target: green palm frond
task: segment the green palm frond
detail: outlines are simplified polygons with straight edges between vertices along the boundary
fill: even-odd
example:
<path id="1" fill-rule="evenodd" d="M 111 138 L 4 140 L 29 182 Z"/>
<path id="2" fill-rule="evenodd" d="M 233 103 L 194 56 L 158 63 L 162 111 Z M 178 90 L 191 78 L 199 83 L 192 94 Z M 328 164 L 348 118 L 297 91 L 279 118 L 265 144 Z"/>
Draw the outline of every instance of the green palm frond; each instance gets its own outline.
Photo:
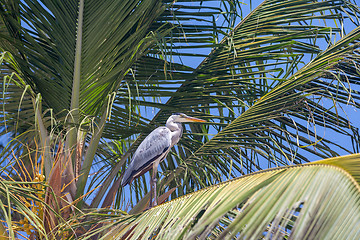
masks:
<path id="1" fill-rule="evenodd" d="M 159 69 L 161 63 L 167 65 L 170 61 L 169 74 L 175 68 L 189 75 L 194 70 L 182 64 L 174 64 L 170 59 L 178 55 L 187 55 L 197 57 L 205 55 L 185 52 L 190 48 L 207 48 L 216 46 L 218 35 L 223 34 L 230 30 L 229 26 L 234 23 L 234 18 L 237 14 L 238 3 L 231 1 L 221 1 L 228 12 L 218 7 L 207 6 L 200 1 L 180 1 L 145 1 L 112 1 L 102 4 L 86 1 L 3 1 L 0 7 L 1 21 L 1 39 L 0 46 L 10 54 L 14 61 L 4 63 L 6 67 L 15 72 L 22 85 L 12 91 L 3 92 L 3 99 L 9 102 L 12 97 L 15 101 L 23 94 L 29 105 L 23 106 L 6 103 L 3 113 L 8 119 L 1 123 L 16 138 L 8 145 L 6 153 L 11 153 L 10 149 L 19 148 L 25 143 L 38 142 L 40 137 L 41 148 L 46 149 L 49 158 L 47 175 L 48 177 L 52 162 L 52 156 L 58 140 L 66 137 L 65 146 L 72 152 L 71 147 L 78 142 L 85 141 L 88 150 L 80 170 L 76 170 L 83 173 L 79 180 L 77 196 L 81 195 L 102 133 L 101 119 L 106 117 L 103 112 L 111 106 L 108 96 L 116 91 L 129 94 L 126 87 L 133 78 L 131 69 L 139 70 L 145 63 L 151 71 Z M 133 116 L 125 107 L 114 102 L 114 113 L 115 126 L 125 129 L 129 122 L 133 126 L 139 123 L 140 114 Z M 25 128 L 7 128 L 11 123 L 15 126 L 21 125 L 19 119 L 11 116 L 17 113 L 29 123 Z M 220 25 L 215 21 L 219 14 L 225 18 L 225 24 Z M 148 130 L 149 119 L 143 119 L 139 124 Z M 2 85 L 4 89 L 17 84 L 13 81 Z M 124 136 L 129 136 L 135 133 L 130 127 Z M 85 139 L 77 139 L 76 131 L 86 132 L 79 134 Z M 5 79 L 10 72 L 2 71 L 1 77 Z M 178 79 L 183 82 L 182 74 L 175 74 Z M 155 61 L 155 65 L 148 64 L 147 60 Z M 146 98 L 146 91 L 140 91 L 144 98 Z M 188 47 L 189 43 L 201 43 Z M 21 137 L 16 133 L 18 129 L 22 133 Z M 169 79 L 165 75 L 164 82 Z M 107 129 L 111 129 L 110 123 Z"/>
<path id="2" fill-rule="evenodd" d="M 231 135 L 236 134 L 236 131 L 240 131 L 245 128 L 247 124 L 251 125 L 260 123 L 263 121 L 268 121 L 270 114 L 274 119 L 279 117 L 284 112 L 290 111 L 294 108 L 299 108 L 300 101 L 308 101 L 302 97 L 308 93 L 301 92 L 301 86 L 306 84 L 311 81 L 316 80 L 329 73 L 330 72 L 337 72 L 341 70 L 337 67 L 341 64 L 348 64 L 349 68 L 353 67 L 356 68 L 358 59 L 355 49 L 359 47 L 359 43 L 349 44 L 355 39 L 359 39 L 360 35 L 360 26 L 341 40 L 341 41 L 318 56 L 310 63 L 301 69 L 295 74 L 289 78 L 286 82 L 281 84 L 262 97 L 252 106 L 238 118 L 221 131 L 204 146 L 205 150 L 207 146 L 216 146 L 221 148 L 222 145 L 218 143 L 233 145 L 232 141 L 227 142 L 226 135 Z M 310 92 L 313 95 L 318 93 L 316 92 Z M 350 73 L 348 78 L 351 78 Z M 243 121 L 246 123 L 243 125 Z M 352 60 L 354 57 L 355 61 Z"/>
<path id="3" fill-rule="evenodd" d="M 127 111 L 133 113 L 131 118 L 127 115 L 108 124 L 110 130 L 104 130 L 109 138 L 116 136 L 125 137 L 130 134 L 142 133 L 129 150 L 114 166 L 107 180 L 114 178 L 124 161 L 147 134 L 156 126 L 164 124 L 168 116 L 173 112 L 182 112 L 214 121 L 205 126 L 191 126 L 192 133 L 186 134 L 171 155 L 160 166 L 164 175 L 163 192 L 168 187 L 181 186 L 173 197 L 219 182 L 224 177 L 233 177 L 265 168 L 304 162 L 314 159 L 336 156 L 342 151 L 346 153 L 356 152 L 359 147 L 358 129 L 343 115 L 339 113 L 338 104 L 349 103 L 358 108 L 359 93 L 349 85 L 359 86 L 356 70 L 358 66 L 357 40 L 359 36 L 358 29 L 347 35 L 343 35 L 344 29 L 337 27 L 329 27 L 335 23 L 341 26 L 343 21 L 344 7 L 348 7 L 354 22 L 358 24 L 359 10 L 349 2 L 324 1 L 265 1 L 239 23 L 233 32 L 226 37 L 195 70 L 177 65 L 166 64 L 163 60 L 152 61 L 160 66 L 153 70 L 138 62 L 138 67 L 129 78 L 137 80 L 127 82 L 129 91 L 120 91 L 115 101 L 123 113 Z M 132 104 L 138 108 L 142 106 L 160 110 L 147 126 L 148 121 L 128 105 Z M 345 147 L 335 143 L 332 138 L 332 133 L 348 136 L 353 145 Z M 134 189 L 144 193 L 146 178 L 141 178 Z M 340 35 L 345 39 L 336 43 L 331 42 L 336 34 Z M 162 96 L 171 98 L 165 103 L 156 102 Z M 120 122 L 128 123 L 123 133 Z M 182 85 L 174 91 L 174 86 L 169 84 L 180 84 L 182 80 Z M 320 104 L 329 98 L 330 106 Z M 142 98 L 140 92 L 144 92 L 148 98 Z"/>
<path id="4" fill-rule="evenodd" d="M 356 51 L 358 44 L 354 39 L 359 39 L 360 35 L 360 28 L 357 28 L 332 47 L 325 51 L 291 77 L 285 82 L 279 85 L 263 96 L 237 118 L 220 131 L 206 143 L 197 145 L 191 153 L 185 163 L 197 162 L 202 169 L 208 165 L 214 165 L 217 163 L 208 163 L 213 159 L 208 156 L 219 155 L 223 152 L 240 167 L 245 160 L 239 159 L 235 160 L 237 155 L 246 158 L 246 149 L 254 149 L 258 154 L 262 155 L 275 165 L 285 165 L 297 162 L 295 156 L 291 154 L 298 154 L 297 150 L 291 151 L 288 146 L 292 146 L 299 147 L 309 145 L 313 145 L 318 148 L 320 152 L 313 152 L 319 156 L 336 155 L 336 152 L 331 150 L 328 145 L 332 143 L 327 139 L 323 139 L 307 129 L 299 129 L 296 125 L 292 131 L 291 128 L 292 121 L 285 130 L 281 129 L 281 124 L 286 124 L 289 120 L 305 113 L 306 116 L 312 113 L 311 108 L 309 112 L 304 111 L 308 106 L 306 96 L 313 95 L 317 95 L 319 91 L 307 91 L 303 92 L 302 86 L 306 86 L 307 83 L 328 76 L 328 72 L 340 72 L 338 66 L 342 64 L 346 65 L 348 62 L 349 67 L 357 68 L 358 55 Z M 329 114 L 317 112 L 323 114 L 323 118 L 330 127 L 339 127 L 348 128 L 349 123 L 343 119 L 335 118 Z M 300 134 L 301 132 L 304 134 L 308 132 L 313 138 L 321 140 L 318 144 Z M 275 155 L 285 155 L 288 162 L 283 161 Z M 200 169 L 195 165 L 191 174 L 199 175 L 196 169 Z M 295 128 L 298 132 L 296 141 L 291 132 L 294 132 Z M 358 131 L 355 128 L 350 126 L 350 130 Z M 230 161 L 225 156 L 222 161 Z M 284 139 L 287 146 L 279 140 Z M 356 139 L 356 147 L 359 143 L 359 139 Z M 239 150 L 239 146 L 243 146 L 243 150 Z M 352 79 L 351 74 L 347 78 Z M 277 120 L 280 124 L 276 124 Z"/>
<path id="5" fill-rule="evenodd" d="M 167 238 L 169 234 L 181 238 L 231 238 L 252 236 L 270 238 L 293 236 L 304 238 L 320 237 L 337 236 L 336 228 L 327 227 L 327 216 L 335 222 L 347 218 L 359 221 L 357 167 L 359 163 L 357 154 L 314 164 L 263 171 L 193 193 L 140 214 L 130 215 L 116 209 L 124 209 L 136 214 L 148 197 L 148 174 L 136 179 L 129 188 L 118 187 L 121 177 L 134 150 L 151 130 L 165 123 L 170 113 L 181 112 L 209 121 L 201 124 L 186 126 L 183 138 L 159 166 L 158 195 L 169 196 L 173 199 L 217 183 L 268 168 L 297 164 L 360 151 L 360 139 L 356 123 L 351 123 L 342 109 L 346 104 L 356 109 L 360 108 L 359 79 L 360 9 L 354 1 L 326 0 L 266 0 L 242 19 L 240 1 L 164 0 L 111 1 L 57 0 L 0 1 L 0 78 L 2 110 L 0 117 L 0 137 L 10 132 L 12 140 L 0 155 L 6 179 L 16 179 L 15 161 L 7 165 L 8 156 L 14 153 L 15 158 L 23 153 L 41 151 L 44 159 L 44 175 L 48 178 L 58 149 L 62 160 L 70 163 L 58 177 L 58 183 L 67 186 L 59 192 L 67 196 L 68 205 L 77 207 L 80 211 L 61 212 L 69 222 L 58 230 L 66 235 L 87 233 L 86 237 L 156 237 Z M 330 211 L 345 196 L 350 199 L 347 212 Z M 327 204 L 318 212 L 314 211 L 317 197 Z M 339 230 L 352 237 L 351 224 Z M 101 209 L 93 215 L 91 209 L 111 206 L 116 210 Z M 346 137 L 350 144 L 338 143 L 337 137 Z M 308 213 L 318 217 L 308 222 Z M 345 184 L 341 190 L 334 182 Z M 312 225 L 323 220 L 323 226 Z M 162 218 L 154 217 L 158 210 Z M 195 68 L 194 59 L 201 63 Z M 109 233 L 102 230 L 114 227 Z M 320 181 L 332 177 L 333 181 Z M 31 215 L 24 210 L 21 215 Z M 239 194 L 230 192 L 240 189 Z M 31 163 L 24 158 L 25 165 Z"/>
<path id="6" fill-rule="evenodd" d="M 12 34 L 12 37 L 17 39 L 14 45 L 18 49 L 12 53 L 18 62 L 28 64 L 26 69 L 25 64 L 20 65 L 25 81 L 32 85 L 35 92 L 40 92 L 45 100 L 57 113 L 65 109 L 69 109 L 72 96 L 74 75 L 79 69 L 74 69 L 76 56 L 80 58 L 80 96 L 75 96 L 80 99 L 79 107 L 86 114 L 96 114 L 107 95 L 118 87 L 121 81 L 138 54 L 145 50 L 151 38 L 147 38 L 149 26 L 153 21 L 163 10 L 161 2 L 155 1 L 112 1 L 102 4 L 87 2 L 85 7 L 83 19 L 82 38 L 77 41 L 81 43 L 81 52 L 75 54 L 77 33 L 78 12 L 77 12 L 80 2 L 76 1 L 59 2 L 49 1 L 40 2 L 28 1 L 23 1 L 19 3 L 21 16 L 19 14 L 16 20 L 9 9 L 2 9 L 2 16 L 10 23 L 12 28 L 17 30 L 18 35 Z M 112 16 L 111 18 L 99 17 L 103 15 Z M 45 89 L 55 89 L 50 93 Z M 21 26 L 20 19 L 23 23 Z"/>
<path id="7" fill-rule="evenodd" d="M 215 185 L 173 200 L 139 214 L 110 217 L 106 221 L 113 221 L 82 238 L 87 240 L 91 235 L 100 233 L 104 235 L 101 239 L 147 239 L 151 238 L 162 239 L 193 239 L 197 237 L 201 239 L 234 239 L 238 238 L 261 239 L 278 239 L 282 238 L 299 239 L 338 239 L 345 236 L 351 239 L 357 239 L 360 235 L 359 229 L 360 213 L 360 192 L 359 179 L 360 155 L 357 154 L 334 158 L 303 165 L 265 170 Z"/>
<path id="8" fill-rule="evenodd" d="M 34 99 L 34 94 L 31 89 L 19 76 L 6 66 L 6 63 L 12 62 L 12 55 L 7 52 L 2 52 L 0 60 L 2 80 L 0 84 L 2 90 L 0 99 L 2 104 L 1 115 L 1 123 L 2 135 L 13 132 L 18 134 L 18 141 L 11 142 L 2 154 L 3 158 L 6 159 L 11 153 L 10 148 L 15 152 L 19 145 L 26 139 L 30 140 L 34 138 L 36 134 L 34 130 L 35 129 L 34 106 L 32 99 Z"/>

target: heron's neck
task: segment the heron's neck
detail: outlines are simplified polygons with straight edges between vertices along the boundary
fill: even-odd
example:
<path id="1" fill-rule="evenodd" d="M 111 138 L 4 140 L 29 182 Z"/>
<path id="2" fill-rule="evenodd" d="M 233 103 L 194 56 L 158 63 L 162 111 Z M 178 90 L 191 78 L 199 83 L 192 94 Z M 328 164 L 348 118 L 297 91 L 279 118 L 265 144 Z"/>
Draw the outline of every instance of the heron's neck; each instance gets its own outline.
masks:
<path id="1" fill-rule="evenodd" d="M 183 129 L 182 124 L 180 123 L 176 123 L 172 121 L 167 121 L 166 123 L 166 127 L 170 129 L 172 133 L 171 139 L 172 145 L 171 143 L 171 147 L 175 145 L 178 142 L 182 135 Z"/>
<path id="2" fill-rule="evenodd" d="M 167 121 L 166 123 L 166 127 L 170 129 L 173 132 L 178 131 L 182 131 L 183 128 L 181 123 L 176 123 L 172 121 Z"/>

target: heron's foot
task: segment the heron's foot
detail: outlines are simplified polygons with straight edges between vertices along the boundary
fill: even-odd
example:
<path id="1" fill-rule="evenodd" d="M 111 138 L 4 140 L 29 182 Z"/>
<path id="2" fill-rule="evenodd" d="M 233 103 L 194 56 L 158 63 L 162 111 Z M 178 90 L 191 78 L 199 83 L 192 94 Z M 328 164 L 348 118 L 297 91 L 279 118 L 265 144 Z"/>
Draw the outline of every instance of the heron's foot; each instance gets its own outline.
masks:
<path id="1" fill-rule="evenodd" d="M 146 211 L 158 205 L 157 204 L 156 198 L 153 202 L 152 199 L 150 199 L 150 201 L 149 206 L 143 211 Z"/>
<path id="2" fill-rule="evenodd" d="M 150 201 L 149 206 L 147 208 L 146 207 L 144 211 L 146 211 L 156 206 L 157 206 L 157 202 L 155 201 Z"/>

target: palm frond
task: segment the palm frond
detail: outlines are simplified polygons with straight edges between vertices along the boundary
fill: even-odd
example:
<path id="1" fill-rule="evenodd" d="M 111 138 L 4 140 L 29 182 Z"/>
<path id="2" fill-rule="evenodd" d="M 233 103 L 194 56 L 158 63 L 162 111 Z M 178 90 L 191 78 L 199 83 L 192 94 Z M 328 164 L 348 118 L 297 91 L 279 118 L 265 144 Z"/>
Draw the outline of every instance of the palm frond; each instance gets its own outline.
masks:
<path id="1" fill-rule="evenodd" d="M 141 118 L 138 112 L 131 119 L 136 125 L 128 125 L 126 134 L 142 132 L 128 152 L 121 157 L 127 158 L 130 154 L 153 127 L 165 123 L 167 118 L 173 111 L 186 113 L 206 119 L 212 119 L 213 123 L 199 127 L 191 126 L 192 133 L 185 134 L 179 145 L 160 167 L 164 173 L 163 192 L 167 187 L 182 186 L 173 197 L 178 196 L 220 181 L 224 177 L 234 177 L 264 168 L 306 162 L 312 159 L 336 156 L 341 152 L 350 153 L 359 148 L 358 129 L 339 113 L 337 105 L 321 106 L 322 99 L 343 99 L 339 103 L 344 103 L 349 97 L 354 105 L 358 106 L 358 92 L 344 88 L 348 82 L 358 86 L 356 71 L 358 64 L 357 42 L 358 36 L 358 29 L 346 36 L 334 45 L 331 41 L 336 34 L 343 36 L 344 29 L 330 26 L 335 22 L 342 26 L 343 17 L 348 11 L 356 24 L 360 11 L 349 2 L 325 1 L 266 1 L 240 22 L 233 32 L 216 47 L 197 69 L 192 72 L 177 71 L 171 72 L 170 67 L 161 71 L 159 66 L 155 71 L 144 71 L 145 67 L 141 68 L 130 77 L 140 80 L 133 83 L 129 80 L 130 97 L 121 91 L 115 103 L 120 106 L 131 102 L 139 106 L 150 106 L 159 111 L 150 123 L 150 127 L 144 124 L 149 120 Z M 333 132 L 351 138 L 353 146 L 346 147 L 335 144 L 331 136 Z M 106 136 L 127 137 L 119 134 L 121 125 L 119 120 L 117 125 L 110 123 L 112 133 Z M 185 79 L 181 86 L 175 91 L 161 81 L 168 76 L 166 83 L 178 84 L 181 78 Z M 162 96 L 171 97 L 165 104 L 156 102 Z M 139 91 L 146 92 L 149 98 L 143 99 L 137 97 Z M 117 172 L 125 161 L 119 161 L 113 169 Z M 146 178 L 137 181 L 140 192 Z M 329 55 L 333 56 L 333 63 L 324 64 Z M 157 79 L 159 87 L 152 91 Z M 327 86 L 319 91 L 321 84 Z M 329 47 L 323 51 L 324 43 Z"/>
<path id="2" fill-rule="evenodd" d="M 103 233 L 102 239 L 120 239 L 124 237 L 131 239 L 147 239 L 152 238 L 163 239 L 174 238 L 193 239 L 197 237 L 201 239 L 211 239 L 262 238 L 267 239 L 271 238 L 310 239 L 337 239 L 346 236 L 352 239 L 358 238 L 360 233 L 358 229 L 360 209 L 360 190 L 358 172 L 360 165 L 360 154 L 355 154 L 297 166 L 276 168 L 262 171 L 218 184 L 184 196 L 161 205 L 139 214 L 109 217 L 106 221 L 113 221 L 82 238 L 87 239 L 94 234 Z"/>
<path id="3" fill-rule="evenodd" d="M 82 46 L 81 53 L 81 59 L 80 109 L 87 114 L 95 114 L 100 110 L 103 103 L 103 98 L 116 89 L 138 54 L 145 50 L 148 43 L 151 39 L 147 37 L 149 26 L 153 21 L 163 10 L 161 2 L 147 1 L 112 1 L 100 5 L 96 2 L 86 2 L 84 9 Z M 70 104 L 72 93 L 75 58 L 76 38 L 79 1 L 48 1 L 39 2 L 29 1 L 18 2 L 20 9 L 19 15 L 15 17 L 10 6 L 2 6 L 2 16 L 17 33 L 10 36 L 17 40 L 14 45 L 17 49 L 12 53 L 18 62 L 28 64 L 21 64 L 23 77 L 26 82 L 32 86 L 35 92 L 40 92 L 47 103 L 56 113 L 70 108 Z M 50 94 L 45 90 L 50 88 L 55 90 Z M 100 16 L 112 16 L 110 19 Z"/>

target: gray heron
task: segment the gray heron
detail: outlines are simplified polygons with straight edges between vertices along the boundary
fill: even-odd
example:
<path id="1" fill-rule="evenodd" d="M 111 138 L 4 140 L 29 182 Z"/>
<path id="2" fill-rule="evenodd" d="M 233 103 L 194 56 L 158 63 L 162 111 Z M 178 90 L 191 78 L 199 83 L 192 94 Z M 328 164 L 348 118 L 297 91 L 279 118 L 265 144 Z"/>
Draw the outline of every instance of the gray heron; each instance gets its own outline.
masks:
<path id="1" fill-rule="evenodd" d="M 132 182 L 136 178 L 141 176 L 152 169 L 152 174 L 150 182 L 150 208 L 157 205 L 156 194 L 156 174 L 159 163 L 164 160 L 173 146 L 178 143 L 182 135 L 183 131 L 182 123 L 189 122 L 207 122 L 204 120 L 188 116 L 182 113 L 177 113 L 170 116 L 167 121 L 165 127 L 159 127 L 152 131 L 141 143 L 135 152 L 123 176 L 121 183 L 122 187 Z M 152 199 L 154 196 L 155 201 L 154 206 Z"/>

